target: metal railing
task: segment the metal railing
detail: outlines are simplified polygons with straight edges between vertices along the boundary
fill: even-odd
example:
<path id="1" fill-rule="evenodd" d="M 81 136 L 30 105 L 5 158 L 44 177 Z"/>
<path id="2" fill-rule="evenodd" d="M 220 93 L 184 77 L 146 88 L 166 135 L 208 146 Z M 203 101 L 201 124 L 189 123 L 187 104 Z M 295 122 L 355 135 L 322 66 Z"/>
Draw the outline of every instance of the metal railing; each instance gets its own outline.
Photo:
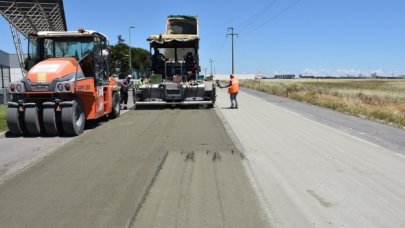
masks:
<path id="1" fill-rule="evenodd" d="M 8 89 L 4 88 L 0 88 L 0 105 L 4 104 L 8 104 L 6 103 L 11 100 L 11 93 L 8 92 Z"/>

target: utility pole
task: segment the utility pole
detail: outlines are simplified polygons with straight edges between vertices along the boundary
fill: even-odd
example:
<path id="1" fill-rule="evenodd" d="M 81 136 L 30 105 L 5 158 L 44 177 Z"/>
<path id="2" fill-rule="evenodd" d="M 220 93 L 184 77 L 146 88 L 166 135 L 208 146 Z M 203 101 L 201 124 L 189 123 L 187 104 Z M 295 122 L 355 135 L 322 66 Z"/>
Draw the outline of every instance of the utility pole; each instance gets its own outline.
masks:
<path id="1" fill-rule="evenodd" d="M 205 74 L 203 75 L 207 76 L 207 68 L 204 68 L 204 69 Z"/>
<path id="2" fill-rule="evenodd" d="M 214 65 L 212 65 L 214 61 L 211 59 L 209 59 L 210 65 L 210 75 L 212 76 L 213 75 L 213 71 L 211 70 L 213 69 L 212 66 Z"/>
<path id="3" fill-rule="evenodd" d="M 132 77 L 132 70 L 131 55 L 131 29 L 136 27 L 132 26 L 130 26 L 129 29 L 129 42 L 128 40 L 129 44 L 129 66 L 130 74 Z"/>
<path id="4" fill-rule="evenodd" d="M 233 27 L 229 27 L 228 30 L 227 37 L 230 36 L 231 36 L 232 46 L 232 74 L 234 74 L 234 36 L 237 36 L 238 38 L 238 34 L 236 33 L 234 33 L 234 29 Z M 229 32 L 230 30 L 230 34 Z"/>

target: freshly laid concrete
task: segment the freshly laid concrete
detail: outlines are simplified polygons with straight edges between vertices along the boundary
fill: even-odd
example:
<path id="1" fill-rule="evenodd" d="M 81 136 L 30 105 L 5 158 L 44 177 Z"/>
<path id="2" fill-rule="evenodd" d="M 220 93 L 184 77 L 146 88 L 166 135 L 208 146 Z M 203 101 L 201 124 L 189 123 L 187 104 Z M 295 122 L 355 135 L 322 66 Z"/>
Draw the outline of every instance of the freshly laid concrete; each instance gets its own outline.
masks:
<path id="1" fill-rule="evenodd" d="M 206 225 L 232 227 L 241 221 L 254 227 L 266 227 L 266 218 L 261 211 L 256 196 L 250 186 L 248 178 L 243 171 L 241 155 L 227 135 L 213 109 L 188 110 L 167 109 L 163 110 L 141 110 L 131 111 L 117 119 L 108 122 L 72 140 L 48 156 L 0 185 L 0 227 L 125 227 L 129 226 L 142 227 L 160 226 L 165 227 L 189 227 Z M 139 220 L 143 226 L 136 226 L 138 214 L 143 218 L 149 214 L 149 204 L 157 200 L 161 202 L 161 211 L 174 211 L 175 224 L 172 216 L 159 216 L 154 220 Z M 209 152 L 209 158 L 202 160 L 198 151 Z M 172 177 L 173 183 L 161 184 L 167 175 Z M 155 191 L 166 191 L 170 193 L 166 196 L 155 196 Z M 178 189 L 182 190 L 174 201 L 171 196 Z M 191 189 L 184 185 L 179 188 L 178 183 L 192 183 Z M 189 173 L 186 167 L 195 165 L 194 172 Z M 214 213 L 213 217 L 202 216 L 201 213 Z M 195 154 L 189 156 L 188 161 L 184 161 L 184 154 Z M 183 155 L 173 154 L 173 151 L 183 152 Z M 215 204 L 211 207 L 204 199 Z M 191 196 L 197 200 L 185 200 Z M 180 165 L 177 170 L 173 165 Z M 191 219 L 184 219 L 187 214 Z M 245 218 L 236 220 L 246 214 Z M 166 171 L 174 168 L 174 172 Z M 219 157 L 212 159 L 211 155 Z M 157 210 L 151 209 L 152 214 Z"/>
<path id="2" fill-rule="evenodd" d="M 243 161 L 243 155 L 235 151 L 215 151 L 200 150 L 192 152 L 174 151 L 170 151 L 166 160 L 157 178 L 156 182 L 151 189 L 146 201 L 135 220 L 133 227 L 255 227 L 268 227 L 265 215 L 259 209 L 257 202 L 253 200 L 255 193 L 251 187 L 249 181 L 246 177 L 241 161 Z"/>
<path id="3" fill-rule="evenodd" d="M 391 150 L 367 140 L 374 137 L 361 138 L 335 125 L 341 123 L 348 124 L 351 120 L 335 121 L 334 125 L 324 125 L 331 121 L 317 122 L 300 113 L 298 109 L 286 109 L 267 100 L 241 92 L 238 96 L 240 109 L 228 109 L 230 102 L 225 90 L 219 90 L 216 109 L 183 110 L 175 109 L 130 111 L 118 119 L 107 122 L 67 142 L 63 142 L 56 138 L 9 138 L 0 139 L 0 144 L 24 147 L 22 141 L 32 152 L 46 157 L 32 164 L 0 184 L 0 227 L 7 227 L 405 227 L 405 157 L 396 151 L 404 147 L 395 147 L 396 140 L 389 142 Z M 51 153 L 42 153 L 42 149 L 48 147 L 42 143 L 66 144 Z M 13 156 L 6 149 L 11 147 L 0 147 L 3 158 Z M 8 170 L 21 160 L 17 157 L 6 166 Z M 31 161 L 23 158 L 26 165 Z"/>
<path id="4" fill-rule="evenodd" d="M 15 137 L 11 136 L 6 132 L 0 133 L 0 183 L 6 180 L 25 168 L 29 167 L 29 166 L 47 156 L 61 146 L 73 139 L 75 137 Z M 103 123 L 103 121 L 95 121 L 90 128 L 85 128 L 84 134 L 88 133 L 92 129 Z M 128 107 L 130 108 L 133 106 L 132 95 L 129 96 Z M 121 110 L 122 115 L 131 110 Z"/>
<path id="5" fill-rule="evenodd" d="M 230 105 L 228 95 L 220 89 L 217 103 L 219 113 L 224 119 L 244 151 L 248 161 L 247 169 L 251 174 L 256 184 L 257 191 L 263 200 L 272 226 L 277 227 L 405 227 L 405 156 L 373 143 L 308 119 L 299 114 L 292 112 L 272 103 L 243 92 L 238 93 L 239 109 L 224 109 Z"/>

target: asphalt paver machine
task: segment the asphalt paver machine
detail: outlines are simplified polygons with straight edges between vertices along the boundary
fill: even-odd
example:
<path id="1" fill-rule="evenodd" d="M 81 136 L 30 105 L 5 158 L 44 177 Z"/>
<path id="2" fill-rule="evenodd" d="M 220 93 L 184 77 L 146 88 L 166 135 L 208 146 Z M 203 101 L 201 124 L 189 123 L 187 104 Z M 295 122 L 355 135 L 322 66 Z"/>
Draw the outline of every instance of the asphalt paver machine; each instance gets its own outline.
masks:
<path id="1" fill-rule="evenodd" d="M 198 52 L 199 46 L 198 17 L 193 16 L 175 15 L 167 17 L 165 34 L 150 35 L 147 39 L 150 45 L 151 61 L 151 70 L 152 74 L 149 77 L 143 78 L 135 86 L 133 97 L 135 108 L 148 105 L 169 106 L 173 107 L 178 106 L 182 106 L 205 107 L 210 108 L 214 105 L 216 98 L 216 88 L 214 82 L 200 75 L 199 56 Z"/>

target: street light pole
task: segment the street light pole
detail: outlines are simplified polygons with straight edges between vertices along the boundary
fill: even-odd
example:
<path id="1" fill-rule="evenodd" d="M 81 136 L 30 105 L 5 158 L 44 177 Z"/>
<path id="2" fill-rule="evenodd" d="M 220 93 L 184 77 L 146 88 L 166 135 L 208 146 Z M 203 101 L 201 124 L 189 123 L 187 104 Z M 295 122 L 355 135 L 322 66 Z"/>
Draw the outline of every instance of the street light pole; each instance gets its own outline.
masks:
<path id="1" fill-rule="evenodd" d="M 130 74 L 132 77 L 132 69 L 131 54 L 131 28 L 135 28 L 134 26 L 130 26 L 129 29 L 129 41 L 128 39 L 129 45 L 128 44 L 129 48 L 129 66 Z"/>

